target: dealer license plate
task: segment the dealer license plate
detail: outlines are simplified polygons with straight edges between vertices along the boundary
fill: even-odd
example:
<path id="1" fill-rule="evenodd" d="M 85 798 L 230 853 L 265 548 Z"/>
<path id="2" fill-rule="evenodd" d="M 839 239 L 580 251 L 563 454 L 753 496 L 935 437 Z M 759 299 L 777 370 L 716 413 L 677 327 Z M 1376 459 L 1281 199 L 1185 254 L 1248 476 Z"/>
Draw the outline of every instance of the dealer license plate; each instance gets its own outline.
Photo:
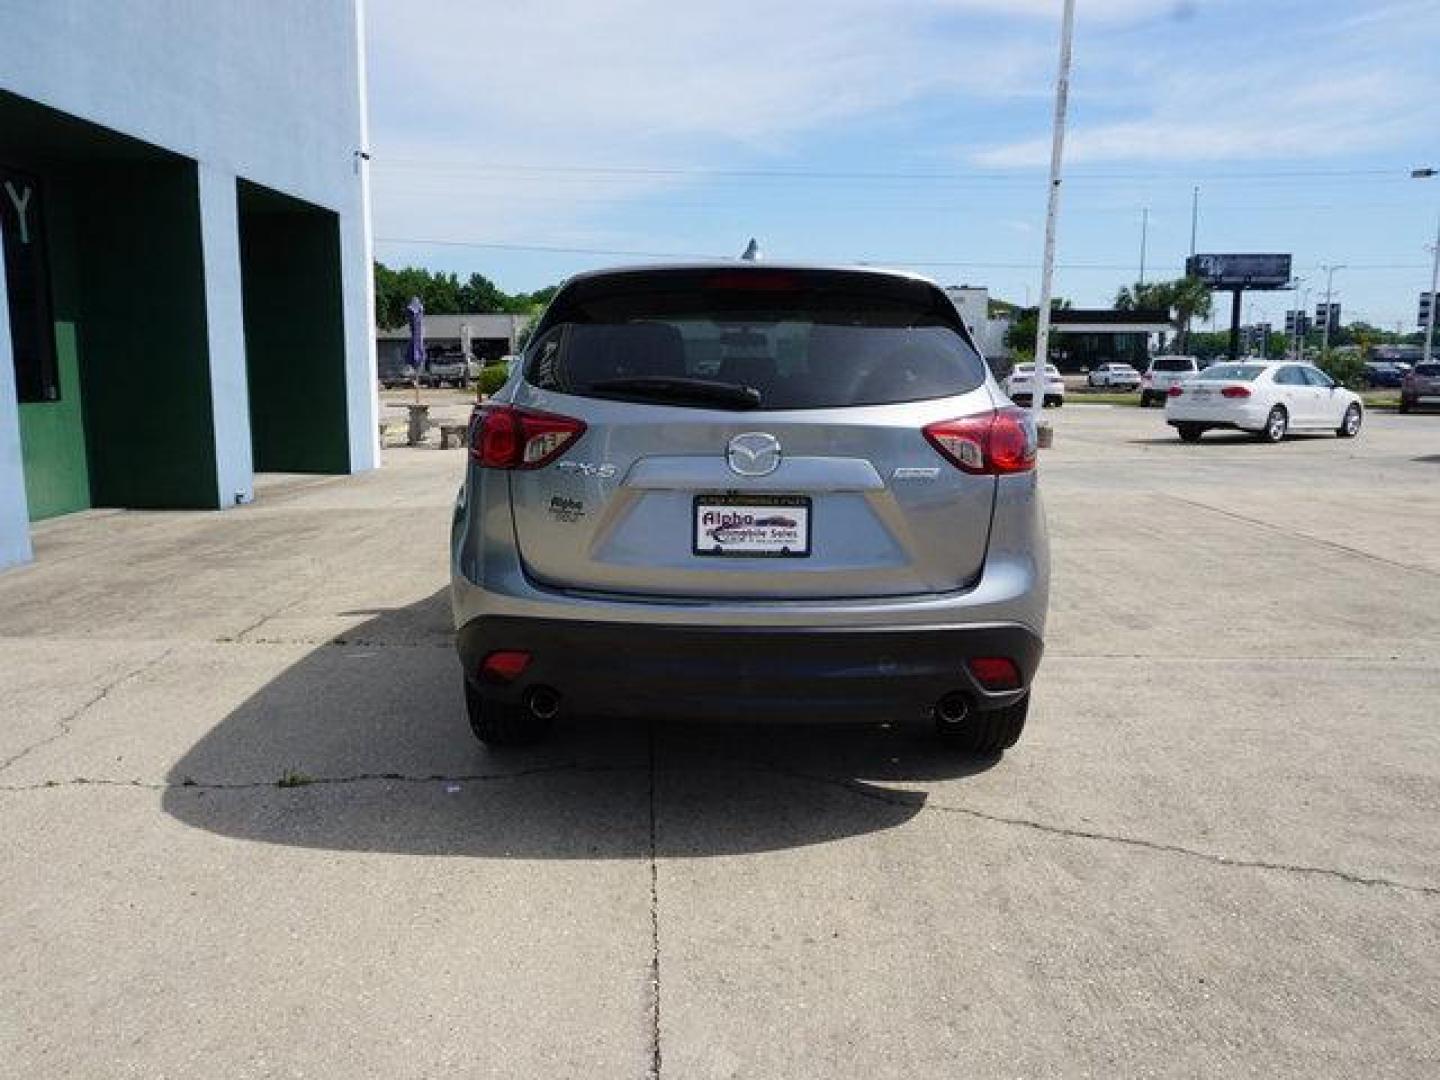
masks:
<path id="1" fill-rule="evenodd" d="M 810 551 L 811 499 L 805 496 L 748 494 L 744 495 L 698 495 L 694 501 L 693 551 L 697 555 L 746 557 L 807 557 Z"/>

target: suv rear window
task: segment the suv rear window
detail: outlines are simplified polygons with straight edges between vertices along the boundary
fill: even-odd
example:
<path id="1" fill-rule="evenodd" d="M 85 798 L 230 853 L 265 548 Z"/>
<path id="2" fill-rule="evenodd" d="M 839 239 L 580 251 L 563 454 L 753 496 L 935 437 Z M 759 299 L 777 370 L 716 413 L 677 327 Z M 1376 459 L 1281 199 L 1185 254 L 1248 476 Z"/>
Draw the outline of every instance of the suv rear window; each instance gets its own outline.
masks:
<path id="1" fill-rule="evenodd" d="M 807 409 L 885 404 L 946 397 L 977 389 L 987 377 L 984 363 L 967 338 L 947 297 L 926 282 L 865 272 L 750 268 L 630 271 L 578 280 L 558 294 L 526 355 L 525 379 L 538 388 L 583 396 L 715 408 Z M 747 401 L 726 400 L 721 390 L 750 390 Z"/>
<path id="2" fill-rule="evenodd" d="M 1422 363 L 1415 366 L 1413 370 L 1416 375 L 1431 377 L 1440 376 L 1440 364 L 1426 364 Z"/>
<path id="3" fill-rule="evenodd" d="M 1152 361 L 1152 369 L 1156 371 L 1175 372 L 1188 372 L 1194 369 L 1193 363 L 1190 359 L 1168 358 L 1157 358 Z"/>

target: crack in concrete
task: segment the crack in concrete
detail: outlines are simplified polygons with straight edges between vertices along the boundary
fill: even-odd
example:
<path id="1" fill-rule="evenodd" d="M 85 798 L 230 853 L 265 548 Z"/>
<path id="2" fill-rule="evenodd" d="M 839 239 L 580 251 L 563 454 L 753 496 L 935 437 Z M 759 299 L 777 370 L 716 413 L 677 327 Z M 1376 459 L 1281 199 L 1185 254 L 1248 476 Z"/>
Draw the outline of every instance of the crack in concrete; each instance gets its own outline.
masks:
<path id="1" fill-rule="evenodd" d="M 906 809 L 951 814 L 1058 837 L 1117 845 L 1194 859 L 1225 868 L 1259 870 L 1323 877 L 1359 886 L 1387 888 L 1429 896 L 1440 896 L 1440 887 L 1312 865 L 1233 857 L 1220 853 L 1121 834 L 1075 828 L 1034 819 L 998 814 L 932 800 L 925 792 L 885 791 L 848 779 L 808 773 L 765 764 L 731 759 L 722 763 L 731 768 L 774 775 L 833 788 L 862 799 Z M 457 774 L 360 773 L 342 776 L 310 777 L 288 784 L 279 779 L 260 781 L 169 782 L 79 777 L 64 781 L 48 780 L 20 785 L 0 785 L 0 792 L 17 793 L 90 786 L 150 790 L 240 791 L 352 785 L 377 782 L 413 784 L 488 782 L 521 779 L 570 771 L 595 774 L 649 771 L 652 951 L 651 964 L 652 1004 L 652 1075 L 657 1076 L 660 1062 L 658 845 L 656 775 L 653 744 L 648 765 L 584 765 L 565 763 L 506 772 Z"/>
<path id="2" fill-rule="evenodd" d="M 73 724 L 85 713 L 105 700 L 114 692 L 124 685 L 141 677 L 173 654 L 175 648 L 171 646 L 107 683 L 93 696 L 57 721 L 55 730 L 47 736 L 29 745 L 0 761 L 0 772 L 4 772 L 34 752 L 52 744 L 71 734 Z"/>
<path id="3" fill-rule="evenodd" d="M 657 796 L 654 721 L 647 728 L 649 789 L 648 798 L 648 857 L 650 881 L 650 920 L 651 942 L 650 975 L 650 1058 L 647 1074 L 648 1080 L 660 1080 L 662 1067 L 661 1032 L 661 967 L 657 840 Z"/>
<path id="4" fill-rule="evenodd" d="M 1266 870 L 1331 878 L 1351 884 L 1374 887 L 1384 887 L 1431 896 L 1440 896 L 1440 887 L 1310 865 L 1238 858 L 1194 848 L 1115 833 L 1081 829 L 1025 818 L 996 814 L 956 805 L 935 802 L 922 793 L 888 794 L 872 787 L 863 786 L 854 781 L 747 763 L 745 767 L 834 787 L 859 797 L 899 807 L 960 815 L 994 824 L 1026 829 L 1054 836 L 1121 845 L 1154 852 L 1184 856 L 1227 868 Z"/>
<path id="5" fill-rule="evenodd" d="M 572 762 L 504 772 L 455 774 L 410 774 L 395 772 L 366 772 L 337 776 L 311 776 L 301 773 L 287 773 L 274 780 L 232 781 L 199 781 L 186 778 L 176 781 L 149 781 L 108 777 L 77 777 L 65 780 L 50 779 L 23 784 L 0 784 L 0 792 L 17 793 L 80 787 L 108 787 L 131 788 L 152 791 L 249 791 L 271 789 L 279 790 L 389 782 L 416 785 L 440 783 L 490 782 L 569 772 L 602 774 L 639 771 L 643 765 L 580 765 Z"/>
<path id="6" fill-rule="evenodd" d="M 1366 559 L 1388 567 L 1416 573 L 1431 577 L 1440 577 L 1440 573 L 1429 568 L 1405 563 L 1352 546 L 1313 535 L 1197 500 L 1187 498 L 1164 491 L 1153 491 L 1157 496 L 1209 512 L 1290 538 L 1315 544 L 1332 550 Z"/>

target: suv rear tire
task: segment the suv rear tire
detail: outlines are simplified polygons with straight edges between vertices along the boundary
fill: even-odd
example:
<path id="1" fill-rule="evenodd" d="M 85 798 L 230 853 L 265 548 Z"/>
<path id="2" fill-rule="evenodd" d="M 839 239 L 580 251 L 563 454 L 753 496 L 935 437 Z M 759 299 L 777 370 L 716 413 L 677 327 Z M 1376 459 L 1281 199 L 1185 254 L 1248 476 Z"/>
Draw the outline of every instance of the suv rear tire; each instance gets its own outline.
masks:
<path id="1" fill-rule="evenodd" d="M 1204 431 L 1203 425 L 1192 423 L 1177 423 L 1176 429 L 1181 440 L 1187 442 L 1195 442 L 1199 441 Z"/>
<path id="2" fill-rule="evenodd" d="M 502 703 L 486 699 L 467 678 L 464 682 L 466 707 L 472 732 L 479 741 L 491 748 L 509 748 L 531 746 L 543 741 L 548 735 L 552 726 L 551 720 L 537 717 L 522 706 Z"/>
<path id="3" fill-rule="evenodd" d="M 938 728 L 940 736 L 947 746 L 973 753 L 990 754 L 999 753 L 1014 746 L 1023 731 L 1028 713 L 1030 696 L 1028 692 L 1015 703 L 1000 709 L 981 712 L 972 712 L 959 726 Z"/>

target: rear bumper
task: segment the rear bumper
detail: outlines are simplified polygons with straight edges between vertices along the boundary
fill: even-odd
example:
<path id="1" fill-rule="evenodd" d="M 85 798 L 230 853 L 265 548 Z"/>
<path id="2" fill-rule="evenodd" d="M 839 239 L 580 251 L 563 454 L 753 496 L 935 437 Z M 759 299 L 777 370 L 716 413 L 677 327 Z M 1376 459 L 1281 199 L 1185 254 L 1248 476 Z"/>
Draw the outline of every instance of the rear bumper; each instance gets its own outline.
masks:
<path id="1" fill-rule="evenodd" d="M 901 722 L 923 720 L 942 695 L 963 692 L 974 709 L 985 710 L 1013 703 L 1030 686 L 1044 648 L 1039 637 L 1025 626 L 1007 623 L 925 627 L 738 627 L 644 624 L 486 616 L 468 622 L 458 630 L 458 650 L 466 676 L 496 701 L 520 703 L 537 686 L 558 691 L 562 709 L 579 714 L 726 720 Z M 993 693 L 983 690 L 965 665 L 969 658 L 998 656 L 1013 659 L 1021 675 L 1021 688 Z M 475 679 L 485 656 L 497 650 L 524 650 L 533 658 L 520 679 L 500 686 Z"/>

